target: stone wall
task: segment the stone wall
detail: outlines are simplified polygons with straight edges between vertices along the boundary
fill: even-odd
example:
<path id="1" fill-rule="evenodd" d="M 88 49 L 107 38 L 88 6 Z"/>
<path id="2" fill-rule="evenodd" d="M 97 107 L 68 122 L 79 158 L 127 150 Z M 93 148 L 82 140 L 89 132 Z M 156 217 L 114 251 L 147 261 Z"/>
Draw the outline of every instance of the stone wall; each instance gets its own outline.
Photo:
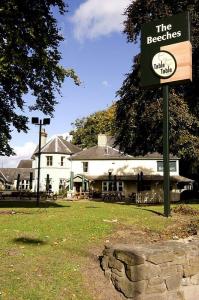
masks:
<path id="1" fill-rule="evenodd" d="M 197 237 L 189 240 L 175 241 L 169 241 L 159 244 L 133 246 L 120 244 L 105 246 L 101 262 L 101 266 L 104 271 L 106 277 L 110 279 L 117 290 L 121 292 L 127 299 L 140 300 L 195 300 L 199 299 L 199 238 Z"/>

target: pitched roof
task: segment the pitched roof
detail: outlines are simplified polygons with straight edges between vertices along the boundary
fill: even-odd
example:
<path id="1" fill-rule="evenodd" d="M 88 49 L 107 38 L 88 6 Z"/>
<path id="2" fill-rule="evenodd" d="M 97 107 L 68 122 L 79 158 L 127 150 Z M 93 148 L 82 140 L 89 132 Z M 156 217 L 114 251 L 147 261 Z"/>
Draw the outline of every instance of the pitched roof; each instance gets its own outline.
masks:
<path id="1" fill-rule="evenodd" d="M 86 149 L 83 150 L 75 154 L 70 158 L 73 160 L 83 160 L 81 159 L 90 160 L 104 160 L 123 159 L 132 159 L 132 156 L 125 154 L 124 154 L 118 150 L 109 146 L 102 147 L 100 146 L 93 146 L 93 147 Z"/>
<path id="2" fill-rule="evenodd" d="M 69 155 L 80 151 L 82 150 L 78 147 L 67 141 L 62 137 L 58 136 L 56 136 L 56 137 L 47 142 L 41 149 L 41 153 L 47 153 L 52 154 L 56 153 L 65 154 L 69 154 Z M 33 156 L 38 154 L 38 145 L 37 147 L 33 155 Z"/>
<path id="3" fill-rule="evenodd" d="M 103 146 L 105 147 L 99 146 L 93 146 L 93 147 L 86 149 L 83 150 L 73 155 L 71 159 L 74 160 L 123 160 L 121 159 L 130 160 L 138 160 L 153 159 L 162 160 L 163 158 L 162 154 L 156 152 L 152 153 L 148 153 L 147 155 L 143 156 L 136 156 L 136 157 L 131 155 L 125 154 L 117 149 L 110 146 Z M 179 158 L 172 156 L 174 155 L 170 155 L 170 159 L 177 159 Z"/>
<path id="4" fill-rule="evenodd" d="M 152 175 L 144 175 L 143 180 L 146 181 L 162 181 L 164 180 L 164 176 L 156 174 Z M 181 176 L 177 175 L 179 176 L 171 176 L 170 178 L 172 182 L 180 182 L 189 183 L 194 182 L 194 180 Z M 137 181 L 137 175 L 116 175 L 116 179 L 118 180 L 129 181 Z M 110 180 L 108 173 L 107 175 L 91 176 L 87 176 L 85 177 L 89 180 L 102 181 L 102 180 L 106 181 Z M 114 176 L 112 176 L 112 181 L 114 178 Z"/>
<path id="5" fill-rule="evenodd" d="M 32 168 L 0 168 L 0 176 L 2 175 L 3 178 L 6 182 L 13 183 L 13 181 L 17 179 L 18 174 L 20 174 L 20 178 L 21 180 L 28 179 L 26 180 L 30 179 L 30 173 L 32 172 L 34 178 L 34 173 Z"/>
<path id="6" fill-rule="evenodd" d="M 163 155 L 157 152 L 152 152 L 154 153 L 147 153 L 146 155 L 142 156 L 137 156 L 133 158 L 135 159 L 157 159 L 161 160 L 163 159 Z M 175 159 L 179 159 L 178 157 L 171 154 L 170 155 L 170 160 Z"/>
<path id="7" fill-rule="evenodd" d="M 17 168 L 32 168 L 32 160 L 21 160 L 18 165 Z"/>

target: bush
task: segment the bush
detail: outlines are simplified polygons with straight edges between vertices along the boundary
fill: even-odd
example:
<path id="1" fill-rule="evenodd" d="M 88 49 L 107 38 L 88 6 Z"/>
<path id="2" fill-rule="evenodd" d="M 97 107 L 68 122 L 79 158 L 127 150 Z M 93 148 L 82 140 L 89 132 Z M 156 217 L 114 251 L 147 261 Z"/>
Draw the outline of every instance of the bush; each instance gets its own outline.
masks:
<path id="1" fill-rule="evenodd" d="M 190 200 L 198 200 L 199 202 L 199 192 L 198 192 L 191 190 L 183 190 L 185 191 L 181 192 L 180 196 L 180 200 L 183 201 L 188 202 Z"/>

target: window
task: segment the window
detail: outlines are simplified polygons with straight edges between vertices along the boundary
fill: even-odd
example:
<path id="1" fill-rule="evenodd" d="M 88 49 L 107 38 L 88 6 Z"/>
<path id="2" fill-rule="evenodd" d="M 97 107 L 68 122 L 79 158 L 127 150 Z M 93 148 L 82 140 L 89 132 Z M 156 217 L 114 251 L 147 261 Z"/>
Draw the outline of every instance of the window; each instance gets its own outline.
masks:
<path id="1" fill-rule="evenodd" d="M 83 162 L 83 172 L 88 172 L 88 162 Z"/>
<path id="2" fill-rule="evenodd" d="M 104 192 L 108 191 L 108 182 L 103 181 L 102 184 L 102 191 Z"/>
<path id="3" fill-rule="evenodd" d="M 115 186 L 113 181 L 103 181 L 102 184 L 102 192 L 115 191 Z M 117 192 L 121 192 L 123 191 L 123 187 L 124 185 L 122 181 L 117 181 L 116 184 L 116 190 Z"/>
<path id="4" fill-rule="evenodd" d="M 11 185 L 10 184 L 6 184 L 5 187 L 6 190 L 11 190 Z"/>
<path id="5" fill-rule="evenodd" d="M 20 182 L 20 186 L 19 189 L 22 190 L 28 190 L 29 188 L 29 184 L 30 184 L 29 180 L 23 180 Z"/>
<path id="6" fill-rule="evenodd" d="M 53 157 L 51 156 L 46 156 L 47 162 L 47 166 L 52 166 L 53 164 Z"/>
<path id="7" fill-rule="evenodd" d="M 61 156 L 61 164 L 60 162 L 61 166 L 64 166 L 64 161 L 65 157 L 63 156 Z"/>
<path id="8" fill-rule="evenodd" d="M 24 180 L 21 181 L 20 189 L 24 190 L 25 189 Z"/>
<path id="9" fill-rule="evenodd" d="M 59 180 L 59 191 L 63 191 L 65 189 L 66 181 L 65 179 L 61 178 Z"/>
<path id="10" fill-rule="evenodd" d="M 176 161 L 170 161 L 170 171 L 172 172 L 176 172 L 176 168 L 177 170 L 176 165 Z"/>
<path id="11" fill-rule="evenodd" d="M 25 189 L 28 190 L 30 185 L 30 184 L 29 180 L 26 180 L 26 184 Z"/>
<path id="12" fill-rule="evenodd" d="M 176 172 L 177 168 L 176 165 L 176 161 L 170 161 L 170 172 Z M 157 161 L 157 171 L 159 172 L 163 172 L 163 161 Z"/>
<path id="13" fill-rule="evenodd" d="M 45 179 L 46 183 L 46 191 L 49 191 L 50 190 L 50 186 L 52 182 L 51 183 L 52 180 L 49 175 L 50 174 L 47 174 Z"/>
<path id="14" fill-rule="evenodd" d="M 124 182 L 121 181 L 117 182 L 118 190 L 118 191 L 122 192 L 123 190 L 123 183 Z"/>

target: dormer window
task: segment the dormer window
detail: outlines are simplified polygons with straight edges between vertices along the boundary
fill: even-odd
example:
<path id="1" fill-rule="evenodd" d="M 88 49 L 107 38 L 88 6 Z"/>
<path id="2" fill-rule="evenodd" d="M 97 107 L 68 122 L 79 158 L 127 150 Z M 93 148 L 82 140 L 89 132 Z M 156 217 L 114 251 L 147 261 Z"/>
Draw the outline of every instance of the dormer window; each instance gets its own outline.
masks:
<path id="1" fill-rule="evenodd" d="M 53 156 L 46 156 L 47 162 L 47 166 L 52 166 L 53 164 Z"/>

